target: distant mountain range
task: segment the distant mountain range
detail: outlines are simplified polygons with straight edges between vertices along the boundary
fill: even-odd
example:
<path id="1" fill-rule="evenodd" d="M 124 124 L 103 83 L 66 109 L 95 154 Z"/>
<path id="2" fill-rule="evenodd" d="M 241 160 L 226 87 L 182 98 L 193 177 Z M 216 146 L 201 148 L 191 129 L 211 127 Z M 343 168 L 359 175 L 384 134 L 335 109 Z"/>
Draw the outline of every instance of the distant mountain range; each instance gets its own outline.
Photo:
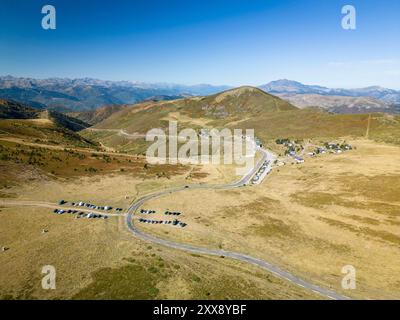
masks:
<path id="1" fill-rule="evenodd" d="M 309 107 L 320 107 L 331 112 L 338 113 L 358 113 L 375 112 L 400 113 L 400 91 L 375 86 L 357 89 L 335 89 L 314 85 L 305 85 L 299 82 L 288 80 L 279 80 L 260 86 L 261 89 L 271 94 L 276 95 L 286 100 L 300 108 Z"/>
<path id="2" fill-rule="evenodd" d="M 61 112 L 75 112 L 93 110 L 106 105 L 118 105 L 133 104 L 144 101 L 154 101 L 178 99 L 193 96 L 205 96 L 215 94 L 233 88 L 228 86 L 216 86 L 204 84 L 190 86 L 165 83 L 147 83 L 123 81 L 107 81 L 89 78 L 77 79 L 54 78 L 46 79 L 20 78 L 9 76 L 0 77 L 0 98 L 12 100 L 38 108 L 54 110 Z M 340 113 L 354 113 L 377 112 L 400 113 L 400 91 L 375 86 L 357 89 L 334 89 L 316 85 L 306 85 L 299 82 L 288 80 L 277 80 L 258 87 L 264 91 L 280 97 L 301 108 L 308 107 L 319 107 L 331 112 Z"/>
<path id="3" fill-rule="evenodd" d="M 398 91 L 377 86 L 373 86 L 359 89 L 335 89 L 314 85 L 305 85 L 299 82 L 284 79 L 270 82 L 270 83 L 260 86 L 261 89 L 272 94 L 313 94 L 329 96 L 363 97 L 368 97 L 378 99 L 388 103 L 400 103 L 400 91 Z"/>
<path id="4" fill-rule="evenodd" d="M 399 113 L 400 109 L 399 106 L 386 103 L 384 101 L 373 98 L 365 97 L 330 96 L 314 94 L 275 94 L 285 100 L 300 108 L 313 107 L 318 107 L 327 111 L 335 113 L 347 114 L 350 113 L 367 113 L 376 112 L 395 113 Z"/>

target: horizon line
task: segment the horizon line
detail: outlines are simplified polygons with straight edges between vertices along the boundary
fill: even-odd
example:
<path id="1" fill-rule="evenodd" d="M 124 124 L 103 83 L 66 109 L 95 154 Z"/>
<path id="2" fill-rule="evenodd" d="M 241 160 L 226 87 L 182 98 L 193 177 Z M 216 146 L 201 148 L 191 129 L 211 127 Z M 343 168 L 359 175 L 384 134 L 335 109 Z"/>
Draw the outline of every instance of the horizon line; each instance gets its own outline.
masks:
<path id="1" fill-rule="evenodd" d="M 258 88 L 269 84 L 273 82 L 282 81 L 296 82 L 302 85 L 311 86 L 317 86 L 332 90 L 341 89 L 354 90 L 359 89 L 363 89 L 377 87 L 382 88 L 390 90 L 400 91 L 400 88 L 391 88 L 376 84 L 375 85 L 357 86 L 344 86 L 340 87 L 322 85 L 318 84 L 308 84 L 304 82 L 298 80 L 294 80 L 283 77 L 278 79 L 268 81 L 258 85 L 248 84 L 233 85 L 229 84 L 216 84 L 204 82 L 193 83 L 191 84 L 172 81 L 171 82 L 165 81 L 153 81 L 129 80 L 124 79 L 118 80 L 112 80 L 99 78 L 88 76 L 81 77 L 57 76 L 43 77 L 21 76 L 16 76 L 9 74 L 4 75 L 0 75 L 0 78 L 5 78 L 9 77 L 17 79 L 49 80 L 95 80 L 105 82 L 111 82 L 118 83 L 124 82 L 129 83 L 135 85 L 143 84 L 150 85 L 171 85 L 191 87 L 200 86 L 226 87 L 226 89 L 239 88 L 239 87 L 248 86 Z"/>

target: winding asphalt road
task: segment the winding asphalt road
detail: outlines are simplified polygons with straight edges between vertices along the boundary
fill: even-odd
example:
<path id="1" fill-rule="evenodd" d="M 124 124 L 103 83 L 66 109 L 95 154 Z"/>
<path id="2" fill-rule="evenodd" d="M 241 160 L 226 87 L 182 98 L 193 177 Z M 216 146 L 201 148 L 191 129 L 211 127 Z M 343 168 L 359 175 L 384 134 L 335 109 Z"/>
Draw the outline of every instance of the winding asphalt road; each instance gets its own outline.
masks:
<path id="1" fill-rule="evenodd" d="M 220 185 L 191 185 L 173 188 L 153 193 L 143 197 L 131 205 L 126 215 L 126 223 L 129 230 L 137 237 L 143 240 L 171 248 L 198 254 L 227 257 L 248 263 L 262 268 L 278 277 L 323 296 L 323 297 L 335 300 L 348 300 L 349 298 L 333 291 L 313 284 L 306 281 L 263 260 L 243 254 L 229 251 L 204 248 L 171 241 L 159 238 L 144 232 L 136 228 L 133 222 L 134 218 L 134 213 L 146 202 L 153 199 L 159 198 L 166 195 L 186 190 L 199 189 L 230 189 L 242 187 L 248 184 L 251 179 L 264 163 L 265 161 L 270 160 L 270 167 L 276 157 L 270 152 L 261 148 L 256 148 L 263 155 L 260 160 L 249 173 L 245 175 L 238 181 L 230 184 Z"/>

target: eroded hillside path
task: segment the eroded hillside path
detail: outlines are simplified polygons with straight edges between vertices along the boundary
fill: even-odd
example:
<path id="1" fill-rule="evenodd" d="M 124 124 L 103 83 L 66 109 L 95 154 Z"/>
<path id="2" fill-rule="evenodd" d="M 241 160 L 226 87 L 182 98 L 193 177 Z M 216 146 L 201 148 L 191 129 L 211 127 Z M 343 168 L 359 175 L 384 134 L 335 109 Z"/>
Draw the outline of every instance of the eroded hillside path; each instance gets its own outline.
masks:
<path id="1" fill-rule="evenodd" d="M 69 150 L 82 153 L 92 154 L 105 155 L 123 157 L 137 159 L 144 156 L 134 155 L 123 153 L 108 151 L 99 151 L 87 148 L 76 147 L 72 146 L 58 145 L 52 145 L 40 143 L 30 142 L 18 137 L 10 137 L 0 136 L 0 141 L 10 142 L 22 145 L 52 150 L 59 151 Z"/>

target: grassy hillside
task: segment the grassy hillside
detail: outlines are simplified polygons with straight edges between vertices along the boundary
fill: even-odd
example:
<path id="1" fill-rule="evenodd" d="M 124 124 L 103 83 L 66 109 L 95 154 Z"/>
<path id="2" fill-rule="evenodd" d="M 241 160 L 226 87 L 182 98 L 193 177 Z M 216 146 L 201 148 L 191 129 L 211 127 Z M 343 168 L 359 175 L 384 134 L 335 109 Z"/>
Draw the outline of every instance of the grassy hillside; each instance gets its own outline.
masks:
<path id="1" fill-rule="evenodd" d="M 23 119 L 36 118 L 40 112 L 39 110 L 20 104 L 15 102 L 2 99 L 0 99 L 0 119 Z"/>
<path id="2" fill-rule="evenodd" d="M 69 146 L 84 147 L 94 147 L 98 144 L 92 142 L 76 133 L 65 128 L 59 126 L 50 120 L 46 119 L 0 119 L 0 139 L 10 139 L 15 138 L 38 143 Z"/>
<path id="3" fill-rule="evenodd" d="M 73 118 L 78 119 L 86 123 L 93 125 L 99 123 L 104 120 L 111 116 L 112 114 L 117 112 L 121 110 L 126 106 L 122 105 L 109 105 L 111 106 L 106 106 L 93 110 L 81 112 L 73 112 L 66 114 L 69 116 Z"/>
<path id="4" fill-rule="evenodd" d="M 62 127 L 75 132 L 80 131 L 90 126 L 89 124 L 81 120 L 74 118 L 68 116 L 64 114 L 49 110 L 49 111 L 42 112 L 41 117 L 50 120 L 60 127 Z"/>
<path id="5" fill-rule="evenodd" d="M 103 143 L 108 146 L 128 152 L 141 153 L 146 148 L 146 143 L 143 138 L 134 140 L 121 136 L 116 129 L 123 129 L 129 133 L 139 133 L 144 134 L 152 128 L 167 128 L 169 119 L 178 121 L 180 129 L 187 127 L 196 129 L 205 128 L 227 128 L 255 129 L 255 134 L 266 143 L 277 138 L 287 137 L 297 139 L 332 139 L 340 137 L 365 137 L 369 126 L 369 138 L 379 141 L 394 143 L 400 143 L 400 117 L 378 113 L 372 114 L 370 120 L 368 114 L 350 114 L 345 115 L 322 112 L 317 108 L 299 109 L 277 97 L 268 94 L 258 89 L 250 87 L 243 87 L 207 97 L 196 97 L 171 101 L 155 102 L 148 102 L 126 107 L 95 126 L 95 130 L 89 130 L 82 132 L 83 136 Z"/>
<path id="6" fill-rule="evenodd" d="M 242 87 L 237 89 L 233 89 L 222 93 L 205 97 L 196 97 L 169 101 L 153 102 L 148 102 L 124 108 L 122 111 L 116 113 L 98 125 L 97 128 L 116 128 L 116 127 L 129 129 L 131 127 L 139 132 L 153 127 L 171 113 L 178 112 L 187 117 L 187 121 L 195 122 L 194 119 L 204 119 L 217 121 L 230 122 L 240 120 L 249 117 L 255 117 L 261 114 L 275 112 L 279 112 L 293 110 L 297 110 L 297 108 L 278 98 L 270 95 L 256 88 L 248 87 Z"/>
<path id="7" fill-rule="evenodd" d="M 255 128 L 256 134 L 265 141 L 282 137 L 287 137 L 299 139 L 326 138 L 333 138 L 349 136 L 354 138 L 366 136 L 369 116 L 368 114 L 345 115 L 333 114 L 318 112 L 312 109 L 306 110 L 298 110 L 294 112 L 286 112 L 283 114 L 266 114 L 256 118 L 246 120 L 236 125 L 236 127 L 245 128 Z M 371 115 L 369 138 L 380 141 L 400 144 L 400 117 L 377 113 Z"/>
<path id="8" fill-rule="evenodd" d="M 58 145 L 86 147 L 94 147 L 96 144 L 75 133 L 90 126 L 81 120 L 75 119 L 60 113 L 53 111 L 35 109 L 15 102 L 4 100 L 0 100 L 0 138 L 7 139 L 14 138 L 23 139 L 40 143 Z"/>

